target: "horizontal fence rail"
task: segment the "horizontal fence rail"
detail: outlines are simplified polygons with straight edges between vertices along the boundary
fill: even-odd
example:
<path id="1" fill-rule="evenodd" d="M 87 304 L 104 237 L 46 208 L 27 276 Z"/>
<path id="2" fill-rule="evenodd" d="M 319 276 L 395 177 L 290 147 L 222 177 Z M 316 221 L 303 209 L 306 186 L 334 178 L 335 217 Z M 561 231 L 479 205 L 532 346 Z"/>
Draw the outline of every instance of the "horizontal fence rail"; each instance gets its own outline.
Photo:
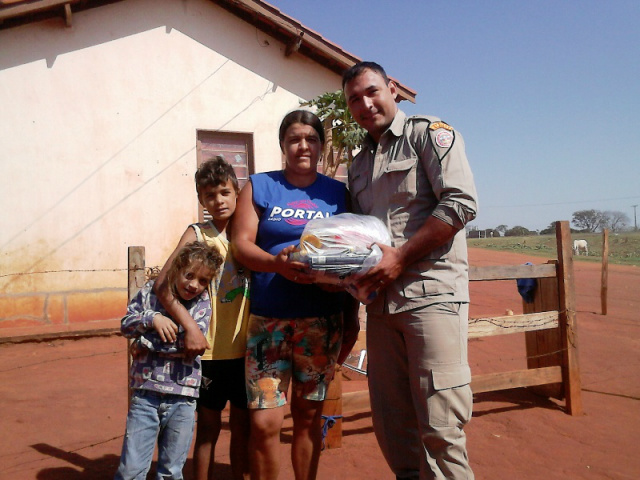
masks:
<path id="1" fill-rule="evenodd" d="M 474 318 L 469 319 L 469 339 L 524 332 L 525 338 L 527 369 L 476 375 L 472 377 L 471 386 L 473 394 L 527 387 L 532 388 L 541 395 L 565 400 L 567 413 L 579 416 L 582 412 L 580 392 L 580 375 L 577 354 L 577 326 L 573 277 L 573 264 L 569 222 L 556 222 L 556 235 L 558 259 L 541 265 L 517 265 L 469 267 L 470 282 L 528 279 L 536 279 L 536 288 L 532 304 L 523 302 L 523 314 Z M 342 396 L 343 411 L 358 410 L 370 408 L 368 391 L 346 393 Z"/>

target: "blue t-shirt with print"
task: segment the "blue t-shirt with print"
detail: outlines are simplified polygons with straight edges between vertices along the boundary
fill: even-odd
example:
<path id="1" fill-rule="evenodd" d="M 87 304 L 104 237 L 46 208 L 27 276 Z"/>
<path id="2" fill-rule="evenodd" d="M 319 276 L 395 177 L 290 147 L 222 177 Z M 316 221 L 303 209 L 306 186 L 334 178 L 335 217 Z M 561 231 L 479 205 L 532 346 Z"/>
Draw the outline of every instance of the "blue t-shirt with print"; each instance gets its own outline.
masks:
<path id="1" fill-rule="evenodd" d="M 304 188 L 295 187 L 286 180 L 282 170 L 252 175 L 253 200 L 259 212 L 259 221 L 256 244 L 270 254 L 277 254 L 285 247 L 298 244 L 305 226 L 311 219 L 331 216 L 346 212 L 346 203 L 347 193 L 345 184 L 320 174 L 314 183 Z M 299 284 L 288 280 L 279 274 L 264 272 L 253 272 L 251 291 L 251 312 L 259 316 L 282 318 L 307 317 L 323 316 L 339 312 L 342 308 L 345 293 L 332 293 L 324 291 L 316 285 Z"/>

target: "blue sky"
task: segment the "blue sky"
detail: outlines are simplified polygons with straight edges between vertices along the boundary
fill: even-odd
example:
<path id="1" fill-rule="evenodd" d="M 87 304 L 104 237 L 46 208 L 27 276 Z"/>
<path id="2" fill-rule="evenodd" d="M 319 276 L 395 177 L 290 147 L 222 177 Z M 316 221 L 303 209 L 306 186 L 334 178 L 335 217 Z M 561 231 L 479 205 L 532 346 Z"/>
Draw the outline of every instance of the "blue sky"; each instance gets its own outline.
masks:
<path id="1" fill-rule="evenodd" d="M 416 105 L 404 101 L 399 105 L 407 113 L 440 116 L 463 134 L 479 193 L 480 213 L 472 225 L 482 228 L 520 225 L 532 230 L 543 229 L 556 220 L 571 220 L 574 211 L 591 209 L 624 212 L 634 226 L 634 205 L 640 205 L 640 0 L 577 1 L 539 0 L 520 1 L 344 0 L 267 0 L 277 8 L 358 57 L 380 63 L 389 74 L 418 92 Z M 636 218 L 640 223 L 640 206 Z"/>

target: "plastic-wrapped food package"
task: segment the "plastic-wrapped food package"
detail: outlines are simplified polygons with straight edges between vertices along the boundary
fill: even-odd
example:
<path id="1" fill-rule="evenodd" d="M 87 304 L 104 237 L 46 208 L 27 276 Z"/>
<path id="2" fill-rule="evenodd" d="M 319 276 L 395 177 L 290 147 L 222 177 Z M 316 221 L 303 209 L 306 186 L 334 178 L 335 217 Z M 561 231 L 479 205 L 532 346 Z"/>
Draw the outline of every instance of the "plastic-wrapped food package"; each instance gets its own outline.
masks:
<path id="1" fill-rule="evenodd" d="M 305 227 L 300 240 L 300 251 L 293 254 L 291 258 L 306 263 L 316 274 L 316 282 L 321 283 L 327 283 L 340 285 L 344 287 L 356 298 L 364 304 L 370 303 L 375 297 L 375 292 L 367 297 L 357 288 L 356 283 L 358 276 L 364 273 L 379 262 L 382 257 L 382 251 L 374 243 L 390 245 L 390 236 L 384 224 L 378 219 L 372 216 L 344 213 L 334 216 L 311 220 Z"/>

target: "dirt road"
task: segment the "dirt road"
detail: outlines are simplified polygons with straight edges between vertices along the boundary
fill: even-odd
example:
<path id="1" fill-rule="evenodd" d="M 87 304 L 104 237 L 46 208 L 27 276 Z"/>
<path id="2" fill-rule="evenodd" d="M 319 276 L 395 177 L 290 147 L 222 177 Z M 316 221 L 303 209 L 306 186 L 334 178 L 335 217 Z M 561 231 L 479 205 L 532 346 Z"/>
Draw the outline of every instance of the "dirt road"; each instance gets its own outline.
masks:
<path id="1" fill-rule="evenodd" d="M 573 417 L 563 412 L 563 403 L 542 398 L 524 390 L 475 395 L 474 417 L 467 430 L 471 462 L 478 479 L 494 480 L 639 479 L 640 475 L 640 313 L 640 268 L 609 266 L 609 315 L 600 315 L 600 265 L 575 262 L 575 272 L 578 315 L 579 354 L 582 376 L 583 416 Z M 97 480 L 112 478 L 118 462 L 127 407 L 126 368 L 126 342 L 120 336 L 0 346 L 0 414 L 2 429 L 0 441 L 0 479 Z M 372 430 L 369 411 L 351 412 L 344 418 L 343 448 L 327 450 L 322 455 L 319 479 L 393 479 L 378 449 Z M 470 341 L 470 360 L 474 373 L 524 368 L 524 339 L 517 334 Z M 521 303 L 514 282 L 493 282 L 491 290 L 472 286 L 472 316 L 489 314 L 502 315 L 506 309 L 521 311 Z M 539 258 L 470 249 L 472 265 L 520 264 L 528 261 L 543 263 Z M 218 456 L 220 479 L 230 478 L 228 451 L 229 433 L 225 428 L 219 443 Z M 287 419 L 282 437 L 285 444 L 282 455 L 288 455 L 292 424 Z M 366 382 L 344 380 L 344 391 L 366 389 Z M 281 479 L 293 479 L 289 462 L 284 460 Z M 186 474 L 192 468 L 189 460 Z"/>

